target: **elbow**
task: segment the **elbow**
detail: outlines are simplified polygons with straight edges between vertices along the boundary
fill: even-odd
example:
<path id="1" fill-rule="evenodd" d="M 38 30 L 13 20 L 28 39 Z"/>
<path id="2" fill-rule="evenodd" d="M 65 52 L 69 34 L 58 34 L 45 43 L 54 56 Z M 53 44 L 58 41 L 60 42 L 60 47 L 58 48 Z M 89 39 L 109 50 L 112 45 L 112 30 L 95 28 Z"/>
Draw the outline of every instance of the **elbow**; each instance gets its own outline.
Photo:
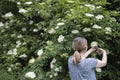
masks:
<path id="1" fill-rule="evenodd" d="M 103 62 L 102 68 L 103 66 L 104 68 L 107 64 L 107 62 Z"/>

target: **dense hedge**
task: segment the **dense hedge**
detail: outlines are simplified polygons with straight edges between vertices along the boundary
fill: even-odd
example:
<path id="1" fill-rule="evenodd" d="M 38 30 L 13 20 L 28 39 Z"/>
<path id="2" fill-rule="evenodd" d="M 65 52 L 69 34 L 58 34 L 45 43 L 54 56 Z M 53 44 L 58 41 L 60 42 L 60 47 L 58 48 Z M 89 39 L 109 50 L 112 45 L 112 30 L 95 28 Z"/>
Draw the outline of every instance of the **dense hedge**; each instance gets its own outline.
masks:
<path id="1" fill-rule="evenodd" d="M 120 78 L 120 67 L 119 69 L 120 63 L 120 49 L 119 51 L 120 45 L 120 25 L 119 20 L 115 18 L 120 16 L 116 9 L 111 11 L 106 9 L 106 4 L 111 4 L 106 2 L 106 0 L 50 0 L 12 0 L 6 1 L 8 0 L 1 0 L 0 3 L 1 4 L 0 9 L 0 66 L 1 70 L 0 71 L 1 75 L 0 76 L 0 80 L 32 80 L 30 79 L 39 80 L 69 80 L 69 74 L 68 70 L 67 61 L 69 56 L 72 55 L 73 51 L 71 47 L 72 41 L 75 37 L 80 36 L 81 36 L 85 37 L 88 41 L 88 46 L 90 49 L 90 44 L 94 41 L 98 43 L 98 46 L 103 48 L 107 51 L 108 55 L 108 63 L 106 67 L 97 69 L 96 68 L 97 80 L 119 80 Z M 93 53 L 89 56 L 91 57 L 95 57 L 100 58 L 102 57 Z"/>

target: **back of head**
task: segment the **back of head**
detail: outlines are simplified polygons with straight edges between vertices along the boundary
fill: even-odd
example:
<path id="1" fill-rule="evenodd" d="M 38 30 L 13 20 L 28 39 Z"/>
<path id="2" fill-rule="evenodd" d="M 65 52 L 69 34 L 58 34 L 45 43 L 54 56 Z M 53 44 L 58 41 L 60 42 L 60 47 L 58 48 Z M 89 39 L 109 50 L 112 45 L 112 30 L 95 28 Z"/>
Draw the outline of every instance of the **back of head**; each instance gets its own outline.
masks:
<path id="1" fill-rule="evenodd" d="M 72 46 L 75 52 L 76 51 L 80 52 L 87 49 L 87 40 L 85 38 L 81 37 L 78 37 L 74 39 L 73 42 Z"/>
<path id="2" fill-rule="evenodd" d="M 74 56 L 73 61 L 73 62 L 75 65 L 80 62 L 81 56 L 80 58 L 80 53 L 87 50 L 87 40 L 85 38 L 81 37 L 78 37 L 74 39 L 73 42 L 72 46 L 75 52 L 74 51 L 73 58 Z"/>

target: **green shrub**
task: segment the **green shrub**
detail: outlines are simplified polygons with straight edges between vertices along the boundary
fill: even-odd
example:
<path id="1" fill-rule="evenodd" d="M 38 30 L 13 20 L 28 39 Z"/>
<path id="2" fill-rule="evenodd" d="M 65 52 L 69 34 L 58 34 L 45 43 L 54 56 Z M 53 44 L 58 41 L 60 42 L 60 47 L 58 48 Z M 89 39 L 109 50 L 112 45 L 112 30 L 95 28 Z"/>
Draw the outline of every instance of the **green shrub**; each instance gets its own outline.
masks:
<path id="1" fill-rule="evenodd" d="M 97 80 L 118 80 L 120 75 L 120 68 L 119 70 L 120 62 L 119 57 L 120 37 L 119 39 L 120 33 L 120 23 L 114 18 L 120 14 L 116 11 L 108 11 L 104 6 L 109 3 L 106 2 L 106 0 L 99 0 L 101 1 L 93 0 L 35 0 L 37 1 L 31 0 L 28 2 L 25 0 L 11 0 L 7 1 L 1 1 L 2 4 L 11 3 L 7 5 L 1 5 L 6 7 L 9 6 L 7 9 L 10 7 L 10 10 L 6 10 L 6 8 L 0 8 L 1 10 L 0 29 L 0 63 L 3 67 L 0 72 L 3 75 L 0 75 L 0 79 L 7 80 L 31 80 L 31 78 L 29 78 L 25 77 L 26 73 L 30 72 L 34 72 L 34 77 L 33 75 L 34 80 L 69 80 L 69 74 L 68 70 L 67 61 L 69 56 L 72 55 L 73 51 L 71 47 L 72 41 L 75 37 L 80 36 L 81 36 L 85 37 L 88 41 L 88 45 L 89 49 L 90 47 L 91 42 L 96 41 L 98 44 L 98 46 L 104 48 L 108 53 L 108 63 L 106 67 L 102 68 L 102 69 L 101 73 L 96 71 L 97 76 Z M 93 54 L 92 53 L 91 57 L 98 57 L 97 55 Z M 13 3 L 17 5 L 11 5 Z"/>

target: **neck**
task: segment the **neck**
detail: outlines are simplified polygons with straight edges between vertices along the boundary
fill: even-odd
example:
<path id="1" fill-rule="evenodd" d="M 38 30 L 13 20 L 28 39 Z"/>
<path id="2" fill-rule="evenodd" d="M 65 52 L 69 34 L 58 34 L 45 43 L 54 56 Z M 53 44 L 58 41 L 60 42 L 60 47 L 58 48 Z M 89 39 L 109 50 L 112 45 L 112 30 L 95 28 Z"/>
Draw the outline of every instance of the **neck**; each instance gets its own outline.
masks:
<path id="1" fill-rule="evenodd" d="M 85 59 L 85 55 L 86 51 L 81 51 L 83 52 L 80 52 L 81 59 Z"/>

